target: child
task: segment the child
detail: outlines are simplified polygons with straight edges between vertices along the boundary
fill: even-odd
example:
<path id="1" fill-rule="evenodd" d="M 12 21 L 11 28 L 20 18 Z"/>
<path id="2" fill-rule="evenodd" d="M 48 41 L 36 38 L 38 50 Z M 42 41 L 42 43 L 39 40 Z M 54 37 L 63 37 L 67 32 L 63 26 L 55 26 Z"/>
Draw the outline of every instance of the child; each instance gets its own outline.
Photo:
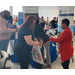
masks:
<path id="1" fill-rule="evenodd" d="M 37 38 L 37 39 L 41 44 L 42 42 L 42 45 L 39 45 L 40 50 L 42 55 L 43 61 L 43 63 L 45 59 L 46 61 L 46 50 L 45 46 L 43 46 L 43 39 L 41 38 Z M 43 64 L 39 63 L 40 62 L 35 62 L 35 68 L 38 69 L 42 69 L 43 68 Z M 38 55 L 38 59 L 41 60 L 41 56 Z"/>

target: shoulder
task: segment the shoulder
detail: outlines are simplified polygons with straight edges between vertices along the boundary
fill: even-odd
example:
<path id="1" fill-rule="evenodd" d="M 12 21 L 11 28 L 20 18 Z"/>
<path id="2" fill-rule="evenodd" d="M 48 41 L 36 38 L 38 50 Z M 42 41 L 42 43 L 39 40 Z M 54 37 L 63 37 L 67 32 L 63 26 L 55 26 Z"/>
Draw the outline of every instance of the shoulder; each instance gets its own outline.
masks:
<path id="1" fill-rule="evenodd" d="M 20 28 L 20 32 L 26 33 L 29 32 L 31 33 L 32 32 L 30 28 L 27 26 L 23 26 Z"/>
<path id="2" fill-rule="evenodd" d="M 70 35 L 72 34 L 72 30 L 71 32 L 70 28 L 66 29 L 63 33 L 63 34 Z"/>
<path id="3" fill-rule="evenodd" d="M 4 18 L 0 17 L 0 22 L 7 22 Z"/>

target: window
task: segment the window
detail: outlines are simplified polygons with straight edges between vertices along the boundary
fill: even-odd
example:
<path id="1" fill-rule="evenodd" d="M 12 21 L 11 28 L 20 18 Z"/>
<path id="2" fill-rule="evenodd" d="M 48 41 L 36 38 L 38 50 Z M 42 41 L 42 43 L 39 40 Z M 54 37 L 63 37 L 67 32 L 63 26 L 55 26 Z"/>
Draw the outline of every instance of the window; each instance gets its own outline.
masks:
<path id="1" fill-rule="evenodd" d="M 0 6 L 0 12 L 6 10 L 10 11 L 10 6 Z"/>
<path id="2" fill-rule="evenodd" d="M 13 15 L 18 15 L 18 12 L 22 12 L 22 6 L 13 6 Z"/>

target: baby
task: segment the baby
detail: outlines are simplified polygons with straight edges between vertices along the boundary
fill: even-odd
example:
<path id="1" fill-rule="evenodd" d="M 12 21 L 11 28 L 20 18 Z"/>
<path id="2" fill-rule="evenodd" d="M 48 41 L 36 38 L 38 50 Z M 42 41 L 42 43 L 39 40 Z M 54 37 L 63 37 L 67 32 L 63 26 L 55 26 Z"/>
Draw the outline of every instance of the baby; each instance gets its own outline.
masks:
<path id="1" fill-rule="evenodd" d="M 40 46 L 40 50 L 42 55 L 43 61 L 45 61 L 47 57 L 46 54 L 46 50 L 45 46 L 43 46 L 43 39 L 39 37 L 38 39 L 37 37 L 38 42 L 42 43 L 42 45 L 38 45 Z M 38 69 L 42 69 L 43 67 L 43 65 L 39 63 L 36 62 L 35 66 L 37 70 Z M 40 56 L 38 54 L 38 59 L 41 60 Z"/>
<path id="2" fill-rule="evenodd" d="M 38 42 L 42 43 L 42 45 L 38 45 L 40 46 L 40 48 L 42 55 L 43 59 L 46 59 L 46 50 L 45 46 L 43 46 L 43 39 L 39 37 L 38 39 L 37 37 L 38 41 Z"/>

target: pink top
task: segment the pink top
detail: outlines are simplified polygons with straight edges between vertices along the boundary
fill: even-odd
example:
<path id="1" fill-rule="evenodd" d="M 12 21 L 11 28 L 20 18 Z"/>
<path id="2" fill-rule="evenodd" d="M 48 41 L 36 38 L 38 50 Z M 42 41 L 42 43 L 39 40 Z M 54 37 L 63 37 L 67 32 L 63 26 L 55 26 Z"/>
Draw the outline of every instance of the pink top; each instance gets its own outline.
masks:
<path id="1" fill-rule="evenodd" d="M 4 18 L 0 17 L 0 41 L 7 40 L 10 38 L 10 33 L 15 32 L 16 32 L 16 29 L 11 29 L 8 27 L 6 27 L 7 22 Z"/>

